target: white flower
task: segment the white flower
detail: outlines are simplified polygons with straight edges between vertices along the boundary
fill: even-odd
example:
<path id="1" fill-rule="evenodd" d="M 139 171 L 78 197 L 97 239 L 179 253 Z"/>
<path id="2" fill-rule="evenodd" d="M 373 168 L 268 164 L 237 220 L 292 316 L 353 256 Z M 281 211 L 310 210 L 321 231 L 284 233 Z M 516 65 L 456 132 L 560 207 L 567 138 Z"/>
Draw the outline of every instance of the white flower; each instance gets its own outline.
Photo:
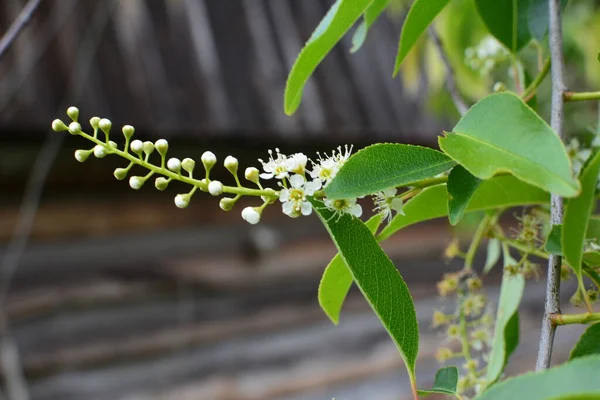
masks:
<path id="1" fill-rule="evenodd" d="M 192 173 L 195 167 L 195 162 L 193 159 L 189 158 L 186 158 L 182 160 L 181 165 L 184 170 L 189 173 Z"/>
<path id="2" fill-rule="evenodd" d="M 336 175 L 339 170 L 351 155 L 352 147 L 345 146 L 345 151 L 342 151 L 341 146 L 337 148 L 337 154 L 335 149 L 328 158 L 326 153 L 324 158 L 318 153 L 318 159 L 316 163 L 311 160 L 313 164 L 313 169 L 309 173 L 313 179 L 319 179 L 326 186 Z"/>
<path id="3" fill-rule="evenodd" d="M 106 133 L 108 133 L 109 132 L 112 126 L 112 122 L 109 119 L 103 118 L 99 121 L 99 126 L 102 131 Z"/>
<path id="4" fill-rule="evenodd" d="M 178 194 L 174 199 L 174 201 L 175 205 L 179 208 L 185 208 L 189 206 L 190 198 L 191 197 L 187 194 Z"/>
<path id="5" fill-rule="evenodd" d="M 309 182 L 307 182 L 303 176 L 297 174 L 290 177 L 289 180 L 291 188 L 285 188 L 280 191 L 280 201 L 283 203 L 282 206 L 283 213 L 291 217 L 297 217 L 300 215 L 310 215 L 312 212 L 312 206 L 306 199 L 307 196 L 312 196 L 315 192 L 321 188 L 321 182 L 317 180 Z"/>
<path id="6" fill-rule="evenodd" d="M 358 204 L 356 198 L 350 198 L 348 199 L 342 199 L 332 200 L 326 199 L 324 203 L 325 203 L 326 207 L 334 211 L 334 216 L 337 215 L 339 219 L 343 213 L 348 213 L 356 217 L 360 217 L 362 214 L 362 207 Z"/>
<path id="7" fill-rule="evenodd" d="M 260 220 L 261 215 L 260 214 L 254 207 L 245 207 L 242 211 L 241 215 L 244 220 L 251 224 L 257 224 Z"/>
<path id="8" fill-rule="evenodd" d="M 102 145 L 96 145 L 93 150 L 94 155 L 98 158 L 102 158 L 106 156 L 107 154 L 106 148 Z"/>
<path id="9" fill-rule="evenodd" d="M 180 172 L 179 171 L 181 167 L 181 161 L 177 158 L 170 158 L 167 162 L 167 168 L 172 171 L 176 172 Z"/>
<path id="10" fill-rule="evenodd" d="M 308 160 L 307 156 L 302 153 L 297 153 L 290 156 L 286 159 L 286 165 L 288 172 L 292 172 L 296 174 L 304 175 L 306 166 Z"/>
<path id="11" fill-rule="evenodd" d="M 572 161 L 573 169 L 576 175 L 580 175 L 579 174 L 583 166 L 592 153 L 591 149 L 582 149 L 579 140 L 576 138 L 572 138 L 566 146 L 567 152 Z"/>
<path id="12" fill-rule="evenodd" d="M 207 151 L 202 154 L 201 159 L 202 162 L 206 170 L 208 171 L 216 164 L 217 160 L 215 154 L 210 151 Z"/>
<path id="13" fill-rule="evenodd" d="M 383 219 L 391 220 L 393 211 L 402 215 L 405 215 L 402 210 L 403 204 L 402 199 L 396 197 L 397 190 L 394 188 L 389 188 L 374 194 L 373 201 L 376 209 L 372 210 L 381 215 Z"/>
<path id="14" fill-rule="evenodd" d="M 145 182 L 143 178 L 138 176 L 131 176 L 129 180 L 129 184 L 132 189 L 137 190 L 141 188 Z"/>
<path id="15" fill-rule="evenodd" d="M 249 181 L 255 183 L 259 182 L 259 170 L 253 167 L 249 167 L 245 169 L 245 178 Z"/>
<path id="16" fill-rule="evenodd" d="M 260 158 L 259 161 L 263 166 L 265 173 L 260 174 L 260 177 L 264 179 L 270 179 L 274 177 L 278 179 L 282 179 L 288 176 L 288 169 L 286 164 L 287 158 L 285 155 L 281 154 L 278 148 L 276 148 L 276 156 L 274 159 L 272 150 L 269 150 L 269 161 L 265 162 Z"/>
<path id="17" fill-rule="evenodd" d="M 142 141 L 135 139 L 137 140 L 133 140 L 130 145 L 131 150 L 135 153 L 140 153 L 143 149 L 143 145 Z"/>
<path id="18" fill-rule="evenodd" d="M 216 196 L 220 195 L 223 191 L 223 185 L 220 181 L 212 180 L 208 185 L 208 190 L 211 195 Z"/>

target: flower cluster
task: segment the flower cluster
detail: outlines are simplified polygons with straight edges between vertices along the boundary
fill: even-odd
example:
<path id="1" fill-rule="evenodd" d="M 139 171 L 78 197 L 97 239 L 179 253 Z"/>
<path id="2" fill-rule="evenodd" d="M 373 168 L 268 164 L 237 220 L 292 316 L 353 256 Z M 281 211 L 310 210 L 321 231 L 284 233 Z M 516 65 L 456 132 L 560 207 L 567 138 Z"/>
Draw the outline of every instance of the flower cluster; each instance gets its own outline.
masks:
<path id="1" fill-rule="evenodd" d="M 465 50 L 465 62 L 472 70 L 477 71 L 483 76 L 488 75 L 495 66 L 509 58 L 510 54 L 506 48 L 492 36 L 486 36 L 474 47 L 470 47 Z"/>
<path id="2" fill-rule="evenodd" d="M 110 138 L 112 122 L 105 118 L 94 117 L 90 119 L 93 134 L 84 133 L 78 120 L 80 111 L 75 107 L 68 107 L 67 114 L 72 121 L 67 125 L 60 118 L 52 122 L 52 129 L 56 131 L 67 131 L 72 134 L 81 136 L 95 144 L 92 148 L 75 150 L 75 158 L 80 162 L 85 162 L 92 154 L 99 159 L 111 154 L 115 154 L 130 162 L 127 166 L 115 169 L 114 176 L 119 180 L 123 180 L 129 176 L 129 186 L 136 190 L 141 189 L 149 179 L 155 176 L 154 185 L 159 190 L 165 190 L 172 181 L 179 181 L 192 186 L 190 191 L 175 195 L 174 204 L 180 208 L 188 207 L 194 194 L 199 190 L 215 196 L 230 195 L 220 198 L 219 207 L 226 212 L 232 210 L 239 199 L 244 196 L 252 196 L 261 198 L 262 202 L 260 206 L 244 208 L 241 213 L 242 218 L 250 224 L 256 224 L 260 221 L 264 208 L 279 201 L 283 213 L 293 218 L 312 214 L 312 206 L 308 198 L 313 197 L 322 200 L 325 206 L 334 212 L 338 217 L 345 213 L 358 217 L 362 215 L 362 206 L 357 202 L 357 198 L 337 199 L 327 199 L 321 189 L 327 186 L 334 178 L 351 155 L 352 147 L 339 147 L 329 155 L 317 153 L 317 158 L 313 161 L 301 152 L 286 156 L 277 149 L 269 152 L 269 157 L 267 161 L 259 159 L 263 172 L 254 167 L 247 167 L 244 172 L 244 178 L 254 186 L 249 188 L 242 184 L 238 175 L 239 162 L 234 156 L 227 156 L 222 164 L 232 175 L 236 185 L 228 186 L 217 180 L 211 179 L 210 172 L 217 163 L 217 156 L 209 151 L 202 153 L 201 160 L 204 170 L 200 179 L 194 176 L 196 163 L 192 158 L 179 159 L 167 156 L 169 145 L 166 140 L 160 139 L 154 142 L 133 139 L 135 129 L 129 125 L 122 126 L 122 132 L 125 142 L 122 148 Z M 393 213 L 402 213 L 402 200 L 396 193 L 395 187 L 374 194 L 375 211 L 390 220 Z M 143 167 L 147 172 L 143 175 L 131 175 L 131 171 L 134 166 Z M 265 181 L 274 180 L 276 184 L 274 188 L 264 187 L 261 180 Z M 160 163 L 153 163 L 150 157 L 157 153 L 160 157 Z"/>

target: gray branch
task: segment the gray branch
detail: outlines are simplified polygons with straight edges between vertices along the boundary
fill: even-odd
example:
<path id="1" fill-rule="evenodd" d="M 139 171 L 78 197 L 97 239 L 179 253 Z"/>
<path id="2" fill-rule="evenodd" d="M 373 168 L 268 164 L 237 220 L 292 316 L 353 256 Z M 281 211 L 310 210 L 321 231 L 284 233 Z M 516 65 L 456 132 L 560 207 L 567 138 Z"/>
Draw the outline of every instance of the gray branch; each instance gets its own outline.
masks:
<path id="1" fill-rule="evenodd" d="M 21 31 L 30 21 L 32 16 L 35 12 L 39 6 L 42 0 L 30 0 L 21 11 L 13 23 L 8 30 L 3 36 L 0 40 L 0 59 L 4 55 L 6 51 L 16 39 Z"/>
<path id="2" fill-rule="evenodd" d="M 446 82 L 447 88 L 451 96 L 453 103 L 462 117 L 467 112 L 469 107 L 467 105 L 460 94 L 455 79 L 455 72 L 445 52 L 440 38 L 432 25 L 429 28 L 429 35 L 437 49 L 439 55 L 444 65 L 446 72 Z"/>
<path id="3" fill-rule="evenodd" d="M 565 90 L 563 44 L 561 21 L 561 11 L 560 0 L 549 0 L 549 40 L 551 55 L 552 98 L 551 107 L 551 126 L 560 138 L 564 141 L 563 124 L 564 103 L 563 94 Z M 560 298 L 559 294 L 560 284 L 560 272 L 562 260 L 560 256 L 551 255 L 548 264 L 548 273 L 544 315 L 542 323 L 540 343 L 536 365 L 536 370 L 546 369 L 550 366 L 555 332 L 556 327 L 552 322 L 551 318 L 552 314 L 560 313 Z M 556 195 L 551 195 L 551 215 L 550 219 L 552 224 L 562 224 L 563 212 L 563 203 L 562 198 Z"/>

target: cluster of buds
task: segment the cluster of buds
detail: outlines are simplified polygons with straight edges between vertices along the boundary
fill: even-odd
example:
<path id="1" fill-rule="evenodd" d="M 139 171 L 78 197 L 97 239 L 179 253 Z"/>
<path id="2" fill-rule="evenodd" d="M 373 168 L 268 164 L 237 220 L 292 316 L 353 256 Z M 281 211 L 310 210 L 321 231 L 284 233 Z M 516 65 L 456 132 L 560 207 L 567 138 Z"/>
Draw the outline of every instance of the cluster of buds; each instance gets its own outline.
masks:
<path id="1" fill-rule="evenodd" d="M 293 218 L 312 214 L 312 205 L 307 198 L 314 197 L 319 199 L 338 216 L 345 213 L 360 217 L 363 210 L 356 198 L 340 199 L 326 199 L 322 190 L 330 182 L 350 156 L 352 147 L 339 147 L 329 155 L 317 153 L 315 162 L 302 153 L 296 153 L 289 156 L 283 154 L 277 149 L 269 152 L 268 161 L 258 160 L 262 165 L 263 173 L 253 167 L 245 168 L 244 177 L 253 187 L 243 186 L 238 175 L 239 162 L 234 156 L 226 156 L 223 165 L 231 174 L 237 185 L 228 186 L 217 180 L 211 179 L 210 172 L 217 163 L 217 158 L 213 152 L 205 151 L 200 158 L 205 171 L 201 178 L 194 177 L 196 162 L 191 158 L 180 159 L 167 157 L 169 145 L 165 139 L 160 139 L 155 142 L 136 140 L 132 140 L 136 129 L 129 125 L 122 126 L 125 145 L 121 149 L 116 142 L 110 139 L 112 125 L 111 121 L 105 118 L 94 117 L 89 120 L 93 131 L 91 135 L 84 132 L 79 122 L 79 110 L 75 107 L 68 107 L 67 114 L 71 120 L 68 125 L 58 118 L 52 122 L 53 131 L 67 131 L 91 141 L 94 145 L 91 149 L 80 149 L 75 152 L 75 158 L 82 163 L 92 154 L 99 159 L 111 154 L 117 155 L 130 162 L 127 166 L 114 170 L 114 176 L 119 180 L 124 180 L 130 173 L 133 166 L 137 165 L 148 171 L 145 175 L 128 177 L 130 188 L 137 190 L 143 187 L 150 178 L 156 175 L 154 182 L 156 188 L 161 191 L 167 188 L 171 181 L 179 181 L 192 186 L 190 191 L 175 196 L 174 202 L 177 207 L 184 208 L 188 207 L 194 194 L 199 190 L 215 196 L 230 195 L 220 198 L 219 207 L 225 211 L 231 211 L 242 196 L 252 196 L 261 198 L 262 202 L 260 206 L 244 208 L 241 213 L 242 218 L 250 224 L 256 224 L 260 221 L 264 208 L 280 200 L 283 214 Z M 394 213 L 402 213 L 402 198 L 396 195 L 396 188 L 392 188 L 373 194 L 375 211 L 390 219 Z M 276 180 L 275 188 L 264 187 L 262 181 Z M 160 157 L 160 163 L 151 163 L 151 156 L 156 152 Z M 313 166 L 308 167 L 309 160 Z"/>
<path id="2" fill-rule="evenodd" d="M 506 48 L 492 36 L 486 36 L 474 47 L 470 47 L 465 50 L 465 64 L 474 71 L 478 71 L 483 76 L 488 75 L 495 66 L 500 63 L 509 59 L 510 54 Z"/>
<path id="3" fill-rule="evenodd" d="M 482 293 L 483 287 L 481 279 L 469 271 L 464 270 L 456 273 L 445 274 L 442 280 L 437 285 L 440 296 L 445 297 L 456 295 L 456 305 L 454 310 L 449 313 L 439 310 L 434 311 L 431 325 L 435 328 L 444 329 L 446 339 L 443 346 L 436 351 L 436 359 L 441 363 L 454 359 L 463 359 L 463 368 L 464 372 L 459 380 L 458 391 L 462 394 L 472 391 L 476 392 L 487 384 L 482 378 L 482 368 L 480 368 L 480 359 L 485 360 L 491 345 L 492 336 L 491 331 L 494 319 L 487 306 L 486 296 Z M 460 350 L 455 350 L 458 346 Z"/>

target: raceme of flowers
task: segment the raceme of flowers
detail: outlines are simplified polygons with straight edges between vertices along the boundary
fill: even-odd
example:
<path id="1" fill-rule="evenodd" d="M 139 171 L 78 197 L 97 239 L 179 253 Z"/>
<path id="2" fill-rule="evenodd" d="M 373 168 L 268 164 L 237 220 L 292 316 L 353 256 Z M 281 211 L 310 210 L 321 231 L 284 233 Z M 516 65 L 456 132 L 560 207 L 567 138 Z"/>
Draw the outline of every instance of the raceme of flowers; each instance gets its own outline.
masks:
<path id="1" fill-rule="evenodd" d="M 174 199 L 175 206 L 182 208 L 189 206 L 192 196 L 199 190 L 215 196 L 229 194 L 233 197 L 221 197 L 219 205 L 223 211 L 231 211 L 241 196 L 252 196 L 261 198 L 262 205 L 254 207 L 245 207 L 241 213 L 242 218 L 250 224 L 256 224 L 260 221 L 263 210 L 269 205 L 277 202 L 281 203 L 283 213 L 293 218 L 312 214 L 312 206 L 308 198 L 314 197 L 322 200 L 325 206 L 334 212 L 334 216 L 340 217 L 344 212 L 360 218 L 363 211 L 356 198 L 340 199 L 333 200 L 325 198 L 322 189 L 330 183 L 351 155 L 352 147 L 339 147 L 328 155 L 317 153 L 317 159 L 311 160 L 301 152 L 286 156 L 278 150 L 270 151 L 268 161 L 258 160 L 262 165 L 262 174 L 256 167 L 247 167 L 244 172 L 244 178 L 256 187 L 243 187 L 238 175 L 239 160 L 232 156 L 226 156 L 223 165 L 233 176 L 236 186 L 228 186 L 219 181 L 210 178 L 210 173 L 217 161 L 215 154 L 209 151 L 202 153 L 201 160 L 205 170 L 201 180 L 194 176 L 196 162 L 192 159 L 167 158 L 169 143 L 164 139 L 160 139 L 155 142 L 136 140 L 132 140 L 135 130 L 131 125 L 122 126 L 122 131 L 125 141 L 123 148 L 119 148 L 118 144 L 110 139 L 111 121 L 105 118 L 94 117 L 89 120 L 94 134 L 84 133 L 79 122 L 79 110 L 75 107 L 68 107 L 67 114 L 72 122 L 68 125 L 58 118 L 52 122 L 53 131 L 67 131 L 72 134 L 81 136 L 94 143 L 94 148 L 75 150 L 75 158 L 80 162 L 84 162 L 92 154 L 97 158 L 102 158 L 112 153 L 130 161 L 126 167 L 115 169 L 114 176 L 119 180 L 123 180 L 129 175 L 134 165 L 140 166 L 149 171 L 144 176 L 133 175 L 129 177 L 129 186 L 137 191 L 151 178 L 155 176 L 154 183 L 158 190 L 165 190 L 173 179 L 193 186 L 189 192 L 177 194 Z M 391 220 L 394 213 L 402 213 L 402 199 L 398 196 L 395 187 L 373 194 L 374 211 Z M 160 164 L 154 164 L 149 160 L 155 151 L 160 157 Z M 265 181 L 274 181 L 276 189 L 262 186 L 261 179 Z"/>

